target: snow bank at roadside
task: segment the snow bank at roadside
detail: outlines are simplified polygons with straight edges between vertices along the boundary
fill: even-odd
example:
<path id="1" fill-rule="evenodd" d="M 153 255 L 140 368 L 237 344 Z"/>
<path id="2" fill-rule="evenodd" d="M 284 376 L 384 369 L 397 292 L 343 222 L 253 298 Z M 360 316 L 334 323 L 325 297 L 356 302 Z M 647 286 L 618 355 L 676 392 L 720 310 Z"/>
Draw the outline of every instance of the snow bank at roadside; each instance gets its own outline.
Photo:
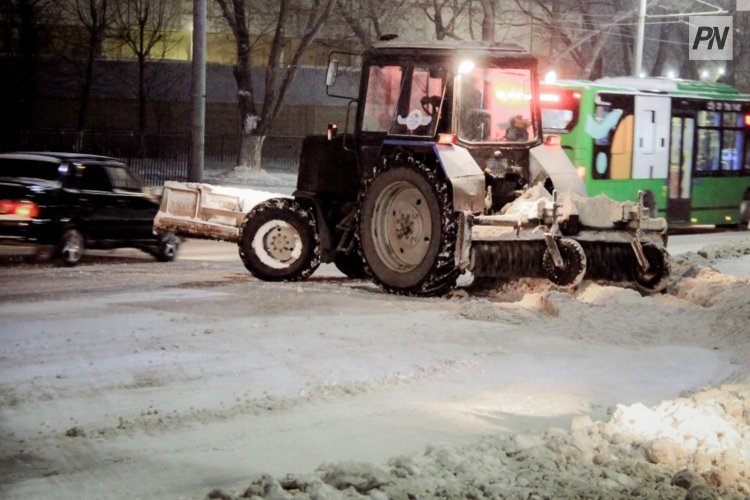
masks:
<path id="1" fill-rule="evenodd" d="M 206 498 L 274 498 L 379 499 L 440 498 L 645 498 L 653 499 L 684 498 L 742 498 L 750 494 L 750 378 L 740 383 L 722 386 L 647 408 L 640 404 L 615 407 L 608 422 L 592 422 L 588 416 L 576 417 L 569 430 L 553 428 L 540 435 L 528 434 L 489 437 L 470 447 L 430 446 L 423 455 L 395 457 L 384 467 L 360 463 L 323 464 L 312 474 L 275 478 L 266 475 L 253 480 L 240 496 L 221 490 L 211 491 Z"/>
<path id="2" fill-rule="evenodd" d="M 482 321 L 506 320 L 528 312 L 561 317 L 558 334 L 574 336 L 593 329 L 574 326 L 581 321 L 604 325 L 615 311 L 632 322 L 631 335 L 610 338 L 606 328 L 600 328 L 591 341 L 648 343 L 650 339 L 713 345 L 736 351 L 737 371 L 723 384 L 650 407 L 640 404 L 613 407 L 606 422 L 594 422 L 586 415 L 574 418 L 569 431 L 553 427 L 544 433 L 490 436 L 471 446 L 430 446 L 423 454 L 392 458 L 384 467 L 361 463 L 322 464 L 314 473 L 276 478 L 266 475 L 251 481 L 248 488 L 239 494 L 218 489 L 211 491 L 206 498 L 342 499 L 477 498 L 618 498 L 677 499 L 746 498 L 750 496 L 750 369 L 747 362 L 750 339 L 750 280 L 723 275 L 710 266 L 719 259 L 750 254 L 750 237 L 746 242 L 715 246 L 675 259 L 673 278 L 667 294 L 643 298 L 635 290 L 590 283 L 571 294 L 539 281 L 523 280 L 497 290 L 491 299 L 467 300 L 459 314 Z M 685 317 L 685 331 L 673 332 L 660 327 L 659 319 L 663 314 Z"/>

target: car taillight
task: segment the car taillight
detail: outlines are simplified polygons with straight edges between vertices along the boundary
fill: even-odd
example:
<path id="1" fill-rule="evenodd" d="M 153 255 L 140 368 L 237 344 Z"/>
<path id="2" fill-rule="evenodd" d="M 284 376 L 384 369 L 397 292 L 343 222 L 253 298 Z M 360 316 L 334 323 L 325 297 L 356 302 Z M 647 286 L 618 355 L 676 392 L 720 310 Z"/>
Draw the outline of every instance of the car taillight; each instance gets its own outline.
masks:
<path id="1" fill-rule="evenodd" d="M 549 146 L 560 146 L 561 143 L 560 136 L 552 135 L 548 135 L 545 140 L 545 144 Z"/>
<path id="2" fill-rule="evenodd" d="M 750 127 L 750 114 L 746 114 L 745 117 L 745 125 L 749 127 Z"/>
<path id="3" fill-rule="evenodd" d="M 22 201 L 0 200 L 0 215 L 15 215 L 15 216 L 32 218 L 39 215 L 39 207 L 35 203 L 27 201 Z"/>

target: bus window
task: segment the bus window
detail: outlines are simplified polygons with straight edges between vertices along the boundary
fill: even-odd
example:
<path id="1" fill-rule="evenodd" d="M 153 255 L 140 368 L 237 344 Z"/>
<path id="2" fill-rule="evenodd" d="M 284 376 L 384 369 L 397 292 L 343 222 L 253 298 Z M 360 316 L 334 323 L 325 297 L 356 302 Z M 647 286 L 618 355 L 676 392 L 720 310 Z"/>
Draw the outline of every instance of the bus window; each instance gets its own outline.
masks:
<path id="1" fill-rule="evenodd" d="M 741 113 L 732 112 L 700 111 L 697 116 L 698 126 L 697 138 L 698 142 L 698 155 L 696 163 L 696 175 L 706 176 L 715 175 L 723 175 L 723 173 L 735 173 L 743 170 L 743 155 L 745 151 L 745 135 L 744 118 Z"/>
<path id="2" fill-rule="evenodd" d="M 701 111 L 698 114 L 698 127 L 719 127 L 721 123 L 721 117 L 719 112 Z"/>
<path id="3" fill-rule="evenodd" d="M 724 127 L 722 140 L 721 169 L 725 171 L 732 171 L 736 172 L 742 170 L 742 156 L 744 149 L 744 118 L 742 114 L 731 112 L 723 112 L 722 125 Z"/>
<path id="4" fill-rule="evenodd" d="M 693 158 L 694 122 L 694 118 L 685 118 L 684 122 L 684 126 L 682 150 L 682 181 L 680 197 L 684 199 L 689 199 L 691 195 L 691 188 L 692 172 Z"/>
<path id="5" fill-rule="evenodd" d="M 669 187 L 668 192 L 669 198 L 674 199 L 679 197 L 680 168 L 682 157 L 682 139 L 683 119 L 679 117 L 672 117 L 671 122 L 670 157 L 669 174 Z"/>
<path id="6" fill-rule="evenodd" d="M 719 154 L 720 136 L 718 130 L 704 129 L 698 129 L 698 152 L 696 164 L 696 170 L 706 172 L 717 171 L 719 168 Z"/>
<path id="7" fill-rule="evenodd" d="M 721 170 L 726 171 L 740 171 L 742 157 L 741 155 L 742 147 L 742 132 L 738 131 L 724 129 L 722 133 Z"/>
<path id="8" fill-rule="evenodd" d="M 586 117 L 586 131 L 594 140 L 594 152 L 592 166 L 592 178 L 597 179 L 630 179 L 632 175 L 634 125 L 634 99 L 632 95 L 600 94 L 598 98 L 593 117 Z"/>

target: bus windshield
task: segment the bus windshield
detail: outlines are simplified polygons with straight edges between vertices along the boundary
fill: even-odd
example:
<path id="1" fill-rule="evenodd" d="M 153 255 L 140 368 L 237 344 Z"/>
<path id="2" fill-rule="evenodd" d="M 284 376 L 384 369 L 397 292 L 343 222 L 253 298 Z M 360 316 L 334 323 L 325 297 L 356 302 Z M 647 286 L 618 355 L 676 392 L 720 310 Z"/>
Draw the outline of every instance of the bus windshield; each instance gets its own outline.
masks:
<path id="1" fill-rule="evenodd" d="M 536 140 L 538 134 L 533 119 L 531 70 L 526 68 L 476 67 L 469 71 L 461 73 L 456 77 L 456 105 L 458 112 L 458 134 L 460 139 L 469 142 L 502 142 L 523 143 Z"/>

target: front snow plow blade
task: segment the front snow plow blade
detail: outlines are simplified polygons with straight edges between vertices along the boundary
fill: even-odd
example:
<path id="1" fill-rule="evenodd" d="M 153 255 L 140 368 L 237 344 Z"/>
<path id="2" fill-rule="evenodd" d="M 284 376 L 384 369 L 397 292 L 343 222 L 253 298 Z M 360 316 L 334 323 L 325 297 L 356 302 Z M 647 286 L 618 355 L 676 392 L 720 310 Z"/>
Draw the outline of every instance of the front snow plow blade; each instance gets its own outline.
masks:
<path id="1" fill-rule="evenodd" d="M 260 199 L 273 197 L 274 193 L 265 193 L 255 190 L 188 182 L 166 181 L 164 186 L 159 210 L 155 217 L 153 226 L 155 231 L 170 231 L 181 236 L 235 242 L 239 240 L 241 225 L 246 215 Z"/>
<path id="2" fill-rule="evenodd" d="M 644 293 L 656 293 L 666 288 L 670 271 L 669 256 L 664 247 L 667 224 L 663 218 L 649 218 L 642 202 L 617 202 L 602 195 L 588 198 L 569 192 L 550 195 L 542 186 L 537 186 L 506 207 L 499 215 L 463 216 L 461 245 L 458 258 L 462 261 L 462 267 L 471 271 L 475 276 L 508 279 L 527 277 L 547 278 L 559 286 L 575 286 L 583 279 L 632 282 Z"/>

